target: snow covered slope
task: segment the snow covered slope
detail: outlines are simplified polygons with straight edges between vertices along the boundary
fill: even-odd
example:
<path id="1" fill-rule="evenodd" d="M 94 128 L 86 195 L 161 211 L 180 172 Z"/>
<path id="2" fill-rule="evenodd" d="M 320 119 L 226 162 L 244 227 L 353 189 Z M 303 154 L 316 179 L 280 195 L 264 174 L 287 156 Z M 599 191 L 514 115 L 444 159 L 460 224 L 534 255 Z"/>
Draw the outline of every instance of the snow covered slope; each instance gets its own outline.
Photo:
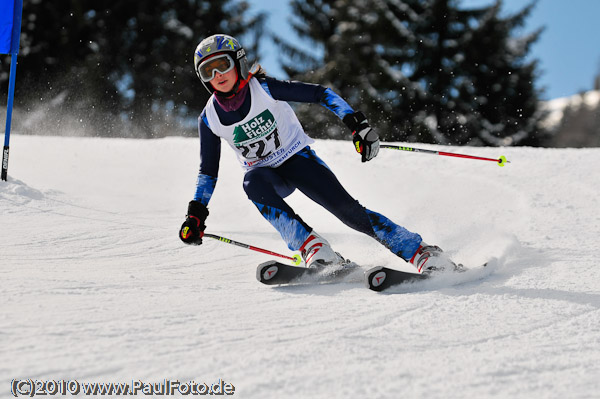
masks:
<path id="1" fill-rule="evenodd" d="M 201 247 L 184 246 L 176 237 L 195 187 L 199 147 L 197 139 L 174 138 L 146 140 L 14 136 L 12 140 L 9 181 L 0 184 L 0 397 L 10 397 L 11 379 L 68 380 L 123 383 L 174 380 L 211 384 L 221 379 L 235 386 L 234 398 L 594 398 L 600 391 L 600 272 L 597 262 L 600 231 L 600 149 L 460 148 L 446 150 L 490 157 L 505 155 L 512 163 L 501 169 L 492 163 L 385 150 L 373 161 L 362 165 L 350 142 L 319 141 L 313 146 L 362 205 L 380 212 L 450 252 L 455 259 L 471 267 L 495 255 L 501 262 L 485 279 L 455 286 L 417 285 L 377 295 L 357 283 L 296 287 L 267 287 L 255 281 L 255 266 L 271 257 L 207 239 Z M 220 178 L 210 208 L 207 231 L 287 254 L 287 247 L 246 198 L 241 186 L 242 172 L 229 148 L 223 150 Z M 293 207 L 343 255 L 365 266 L 384 265 L 409 270 L 406 264 L 370 239 L 348 228 L 296 192 L 289 199 Z"/>

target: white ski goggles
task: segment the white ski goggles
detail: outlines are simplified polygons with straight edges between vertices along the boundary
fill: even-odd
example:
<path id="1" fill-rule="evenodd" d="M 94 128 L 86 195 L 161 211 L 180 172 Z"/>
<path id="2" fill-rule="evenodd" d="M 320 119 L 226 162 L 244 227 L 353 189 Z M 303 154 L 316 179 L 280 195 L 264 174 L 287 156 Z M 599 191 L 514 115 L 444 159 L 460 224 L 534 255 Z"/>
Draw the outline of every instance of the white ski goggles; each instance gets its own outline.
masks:
<path id="1" fill-rule="evenodd" d="M 215 77 L 216 73 L 224 74 L 232 70 L 235 66 L 234 60 L 227 54 L 222 54 L 210 58 L 201 63 L 198 67 L 198 73 L 203 82 L 209 82 Z"/>

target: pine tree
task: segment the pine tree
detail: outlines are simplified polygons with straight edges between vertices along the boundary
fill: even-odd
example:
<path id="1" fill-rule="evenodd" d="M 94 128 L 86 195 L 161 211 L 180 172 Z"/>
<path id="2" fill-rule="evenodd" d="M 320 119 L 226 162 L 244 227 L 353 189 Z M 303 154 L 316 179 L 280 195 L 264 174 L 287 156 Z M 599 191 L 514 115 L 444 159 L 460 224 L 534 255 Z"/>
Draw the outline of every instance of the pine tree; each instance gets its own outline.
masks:
<path id="1" fill-rule="evenodd" d="M 200 40 L 212 34 L 224 32 L 237 36 L 242 36 L 260 28 L 260 15 L 247 17 L 248 5 L 245 1 L 223 0 L 192 0 L 188 1 L 162 0 L 148 2 L 72 0 L 60 2 L 24 0 L 21 48 L 19 56 L 19 83 L 15 92 L 16 107 L 28 109 L 43 108 L 45 116 L 34 129 L 42 132 L 55 127 L 62 128 L 66 119 L 78 121 L 86 128 L 104 136 L 131 136 L 154 137 L 172 133 L 185 118 L 196 119 L 209 96 L 195 74 L 193 66 L 193 51 Z M 250 49 L 256 44 L 245 43 Z"/>
<path id="2" fill-rule="evenodd" d="M 293 12 L 300 19 L 293 25 L 300 36 L 313 42 L 313 47 L 319 50 L 311 53 L 297 49 L 280 40 L 284 53 L 291 55 L 291 62 L 284 64 L 284 69 L 292 78 L 324 84 L 333 88 L 355 107 L 362 110 L 378 126 L 381 137 L 390 139 L 402 135 L 406 127 L 404 109 L 412 107 L 409 101 L 421 96 L 419 85 L 413 84 L 403 72 L 402 67 L 409 57 L 405 47 L 416 40 L 412 32 L 401 24 L 395 25 L 396 19 L 390 13 L 395 12 L 415 17 L 404 7 L 397 8 L 393 3 L 390 8 L 385 2 L 370 3 L 332 0 L 291 1 Z M 300 118 L 314 137 L 347 137 L 347 131 L 326 111 L 305 107 L 299 107 Z M 325 65 L 318 66 L 319 60 L 317 55 L 321 50 L 324 54 Z M 390 26 L 394 27 L 394 35 L 389 35 Z"/>
<path id="3" fill-rule="evenodd" d="M 464 50 L 464 59 L 457 65 L 462 74 L 462 83 L 456 87 L 465 104 L 472 100 L 473 105 L 468 115 L 469 130 L 476 132 L 475 140 L 488 145 L 538 144 L 546 134 L 538 125 L 543 115 L 539 109 L 539 93 L 533 85 L 536 78 L 537 60 L 527 61 L 526 57 L 532 44 L 537 40 L 542 31 L 541 29 L 531 34 L 519 38 L 513 34 L 514 30 L 523 26 L 533 7 L 533 3 L 514 15 L 503 18 L 499 15 L 501 2 L 499 1 L 492 7 L 484 9 L 478 24 L 462 46 Z"/>
<path id="4" fill-rule="evenodd" d="M 294 26 L 300 35 L 312 41 L 314 47 L 323 49 L 323 65 L 318 66 L 317 57 L 284 44 L 281 49 L 293 56 L 294 67 L 283 65 L 291 77 L 332 86 L 355 107 L 365 112 L 384 140 L 419 141 L 449 144 L 467 144 L 506 145 L 522 143 L 535 144 L 539 118 L 537 92 L 534 87 L 536 63 L 524 61 L 530 46 L 538 38 L 540 31 L 521 38 L 513 36 L 515 28 L 522 26 L 533 5 L 512 16 L 500 18 L 500 0 L 492 6 L 469 10 L 461 9 L 456 0 L 382 0 L 374 2 L 295 0 L 291 5 L 299 19 Z M 303 120 L 313 120 L 312 130 L 319 132 L 329 131 L 328 136 L 339 137 L 340 127 L 329 118 L 317 113 Z M 301 107 L 301 113 L 316 113 Z"/>

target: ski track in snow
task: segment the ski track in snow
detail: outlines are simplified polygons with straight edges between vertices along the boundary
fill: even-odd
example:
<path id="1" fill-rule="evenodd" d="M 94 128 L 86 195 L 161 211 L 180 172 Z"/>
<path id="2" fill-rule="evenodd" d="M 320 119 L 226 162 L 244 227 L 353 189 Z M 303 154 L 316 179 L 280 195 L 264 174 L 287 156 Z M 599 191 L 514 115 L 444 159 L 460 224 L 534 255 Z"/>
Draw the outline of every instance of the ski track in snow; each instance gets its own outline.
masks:
<path id="1" fill-rule="evenodd" d="M 535 398 L 596 398 L 600 389 L 600 275 L 596 261 L 600 228 L 599 149 L 456 148 L 456 152 L 491 157 L 505 155 L 512 162 L 502 169 L 491 163 L 382 150 L 376 160 L 362 165 L 350 142 L 318 141 L 313 147 L 359 201 L 445 249 L 457 261 L 474 268 L 495 256 L 489 267 L 450 281 L 423 281 L 377 294 L 366 289 L 360 281 L 309 286 L 269 287 L 255 281 L 255 266 L 271 257 L 208 239 L 200 247 L 183 246 L 176 235 L 194 191 L 198 162 L 198 139 L 174 138 L 148 140 L 12 136 L 9 182 L 0 182 L 0 397 L 8 397 L 12 378 L 114 382 L 178 380 L 213 383 L 220 378 L 235 385 L 235 397 L 248 398 Z M 223 150 L 219 181 L 211 203 L 207 231 L 278 252 L 289 253 L 285 245 L 246 198 L 241 186 L 242 172 L 229 148 Z M 368 268 L 378 265 L 410 270 L 408 266 L 371 239 L 351 230 L 297 192 L 288 202 L 343 255 Z"/>

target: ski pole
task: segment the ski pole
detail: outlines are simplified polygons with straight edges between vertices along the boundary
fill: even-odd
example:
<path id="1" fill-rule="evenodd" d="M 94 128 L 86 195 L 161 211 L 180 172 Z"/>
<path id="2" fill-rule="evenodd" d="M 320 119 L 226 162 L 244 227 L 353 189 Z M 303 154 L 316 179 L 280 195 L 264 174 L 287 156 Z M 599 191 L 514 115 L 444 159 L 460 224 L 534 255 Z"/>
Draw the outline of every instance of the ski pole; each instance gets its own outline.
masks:
<path id="1" fill-rule="evenodd" d="M 492 161 L 497 163 L 501 167 L 505 166 L 506 163 L 510 163 L 505 156 L 501 156 L 497 159 L 481 157 L 461 154 L 446 152 L 432 150 L 422 149 L 410 147 L 390 145 L 380 145 L 381 148 L 393 149 L 402 151 L 415 152 L 420 152 L 429 154 L 447 156 L 463 158 L 479 160 Z"/>
<path id="2" fill-rule="evenodd" d="M 219 241 L 237 246 L 259 252 L 267 254 L 276 256 L 290 260 L 295 265 L 300 265 L 302 261 L 301 255 L 296 254 L 292 257 L 274 252 L 272 251 L 260 248 L 250 245 L 239 242 L 220 236 L 212 234 L 206 233 L 202 237 L 208 237 Z"/>

